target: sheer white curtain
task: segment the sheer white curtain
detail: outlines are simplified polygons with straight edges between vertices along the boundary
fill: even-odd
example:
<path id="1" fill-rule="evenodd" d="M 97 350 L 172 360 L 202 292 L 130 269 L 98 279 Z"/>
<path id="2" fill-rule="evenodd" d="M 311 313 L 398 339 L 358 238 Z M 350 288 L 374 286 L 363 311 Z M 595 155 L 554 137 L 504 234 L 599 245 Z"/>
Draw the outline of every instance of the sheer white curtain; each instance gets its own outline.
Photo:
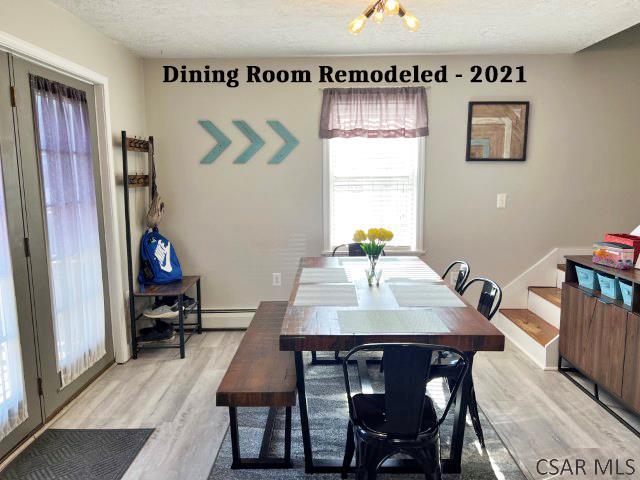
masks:
<path id="1" fill-rule="evenodd" d="M 14 283 L 8 239 L 7 222 L 3 185 L 2 172 L 0 168 L 0 441 L 28 417 L 24 386 L 24 381 Z"/>
<path id="2" fill-rule="evenodd" d="M 37 130 L 38 148 L 46 210 L 47 250 L 51 282 L 57 360 L 62 386 L 67 385 L 93 365 L 105 355 L 105 317 L 101 258 L 91 141 L 86 94 L 82 91 L 32 75 L 31 79 Z"/>

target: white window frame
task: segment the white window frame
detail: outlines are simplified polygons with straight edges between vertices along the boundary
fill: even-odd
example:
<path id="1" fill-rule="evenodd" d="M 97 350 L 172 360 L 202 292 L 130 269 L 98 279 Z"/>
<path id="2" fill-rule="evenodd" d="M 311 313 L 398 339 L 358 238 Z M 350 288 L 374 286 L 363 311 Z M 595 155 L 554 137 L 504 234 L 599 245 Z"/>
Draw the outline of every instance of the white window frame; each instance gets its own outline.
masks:
<path id="1" fill-rule="evenodd" d="M 418 148 L 417 184 L 416 207 L 416 250 L 388 247 L 384 250 L 394 255 L 424 255 L 424 230 L 423 232 L 424 220 L 425 187 L 426 155 L 426 137 L 419 137 Z M 323 247 L 323 255 L 332 255 L 332 247 L 330 243 L 330 207 L 331 203 L 330 172 L 330 150 L 329 145 L 330 139 L 323 139 Z"/>

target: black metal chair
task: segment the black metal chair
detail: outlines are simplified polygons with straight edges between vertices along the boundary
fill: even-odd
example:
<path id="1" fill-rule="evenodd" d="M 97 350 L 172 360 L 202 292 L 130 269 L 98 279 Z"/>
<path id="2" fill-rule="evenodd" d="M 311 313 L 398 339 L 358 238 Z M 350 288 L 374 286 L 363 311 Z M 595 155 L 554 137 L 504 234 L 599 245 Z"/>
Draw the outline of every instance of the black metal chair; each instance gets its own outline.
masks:
<path id="1" fill-rule="evenodd" d="M 460 293 L 463 296 L 470 286 L 476 283 L 481 283 L 482 287 L 477 308 L 478 311 L 490 321 L 498 310 L 502 299 L 502 289 L 493 281 L 486 278 L 475 278 L 464 285 Z M 456 377 L 459 366 L 456 359 L 452 359 L 447 356 L 441 356 L 439 359 L 439 364 L 433 366 L 431 370 L 429 379 L 442 378 L 447 378 L 450 390 L 453 381 Z M 473 381 L 471 377 L 471 394 L 469 404 L 469 412 L 476 435 L 482 447 L 485 448 L 485 442 L 479 416 L 478 408 Z"/>
<path id="2" fill-rule="evenodd" d="M 440 441 L 439 428 L 449 412 L 456 393 L 467 371 L 468 363 L 462 352 L 450 347 L 421 344 L 369 344 L 353 348 L 343 359 L 343 371 L 349 409 L 349 419 L 342 477 L 346 478 L 355 452 L 358 479 L 375 480 L 377 469 L 387 458 L 397 454 L 404 454 L 416 460 L 425 473 L 427 479 L 441 479 Z M 385 360 L 384 393 L 359 393 L 352 395 L 347 361 L 357 352 L 382 352 Z M 441 416 L 437 416 L 432 400 L 426 393 L 426 386 L 432 364 L 439 351 L 446 351 L 457 358 L 459 367 L 452 388 L 452 393 Z"/>
<path id="3" fill-rule="evenodd" d="M 456 292 L 460 293 L 466 282 L 470 274 L 470 267 L 468 262 L 461 260 L 457 260 L 450 264 L 442 275 L 441 279 L 445 280 L 452 268 L 459 264 L 458 272 L 455 284 L 455 288 Z"/>
<path id="4" fill-rule="evenodd" d="M 502 291 L 498 284 L 492 280 L 486 278 L 478 277 L 466 283 L 460 292 L 461 295 L 464 295 L 468 288 L 475 283 L 481 283 L 482 287 L 477 308 L 478 311 L 490 321 L 497 312 L 500 306 L 502 299 Z"/>
<path id="5" fill-rule="evenodd" d="M 344 247 L 348 247 L 348 256 L 352 257 L 353 256 L 366 256 L 365 252 L 362 249 L 361 245 L 358 243 L 350 243 L 348 244 L 342 244 L 335 247 L 332 252 L 332 256 L 335 257 L 338 250 Z M 382 254 L 384 257 L 386 254 L 383 249 Z"/>
<path id="6" fill-rule="evenodd" d="M 335 257 L 338 250 L 344 247 L 348 247 L 348 256 L 365 256 L 365 254 L 361 247 L 359 243 L 351 243 L 347 244 L 342 244 L 335 247 L 332 252 L 332 256 Z"/>

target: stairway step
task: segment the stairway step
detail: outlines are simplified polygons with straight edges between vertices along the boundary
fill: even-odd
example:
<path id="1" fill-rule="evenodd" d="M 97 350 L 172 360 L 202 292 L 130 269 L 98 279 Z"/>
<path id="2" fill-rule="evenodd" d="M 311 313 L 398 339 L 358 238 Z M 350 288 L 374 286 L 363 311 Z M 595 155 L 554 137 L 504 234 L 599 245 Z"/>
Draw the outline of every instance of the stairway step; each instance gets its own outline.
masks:
<path id="1" fill-rule="evenodd" d="M 558 270 L 562 270 L 560 271 L 566 272 L 566 264 L 558 264 L 557 267 Z"/>
<path id="2" fill-rule="evenodd" d="M 561 289 L 556 287 L 529 287 L 529 291 L 534 293 L 557 306 L 561 308 Z"/>
<path id="3" fill-rule="evenodd" d="M 526 309 L 500 309 L 500 312 L 508 319 L 526 333 L 538 343 L 543 346 L 548 345 L 552 340 L 558 336 L 559 330 L 534 313 Z"/>

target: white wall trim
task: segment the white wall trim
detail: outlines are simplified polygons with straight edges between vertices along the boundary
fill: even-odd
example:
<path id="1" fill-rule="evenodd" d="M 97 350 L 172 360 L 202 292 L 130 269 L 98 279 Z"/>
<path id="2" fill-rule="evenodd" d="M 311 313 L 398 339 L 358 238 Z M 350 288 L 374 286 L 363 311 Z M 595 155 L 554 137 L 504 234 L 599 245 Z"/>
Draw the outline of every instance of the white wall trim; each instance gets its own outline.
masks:
<path id="1" fill-rule="evenodd" d="M 592 247 L 558 247 L 553 249 L 513 280 L 504 286 L 502 308 L 527 308 L 528 296 L 530 286 L 555 286 L 557 282 L 557 265 L 564 262 L 565 255 L 577 255 L 590 254 L 592 251 Z"/>
<path id="2" fill-rule="evenodd" d="M 424 222 L 425 203 L 426 187 L 426 137 L 419 137 L 419 154 L 417 172 L 417 190 L 418 196 L 416 200 L 417 202 L 416 217 L 416 239 L 415 252 L 421 252 L 424 250 L 424 242 L 423 244 L 424 232 L 423 228 Z"/>
<path id="3" fill-rule="evenodd" d="M 92 84 L 95 88 L 98 141 L 103 204 L 103 211 L 107 266 L 111 321 L 115 360 L 119 363 L 124 363 L 131 357 L 130 348 L 127 338 L 127 320 L 125 312 L 125 300 L 120 263 L 121 254 L 120 247 L 120 237 L 117 213 L 116 181 L 113 154 L 108 77 L 66 59 L 5 32 L 0 31 L 0 49 L 39 65 Z"/>
<path id="4" fill-rule="evenodd" d="M 323 251 L 328 252 L 332 252 L 330 237 L 330 211 L 331 199 L 330 176 L 329 139 L 322 139 L 323 151 L 323 227 Z"/>

